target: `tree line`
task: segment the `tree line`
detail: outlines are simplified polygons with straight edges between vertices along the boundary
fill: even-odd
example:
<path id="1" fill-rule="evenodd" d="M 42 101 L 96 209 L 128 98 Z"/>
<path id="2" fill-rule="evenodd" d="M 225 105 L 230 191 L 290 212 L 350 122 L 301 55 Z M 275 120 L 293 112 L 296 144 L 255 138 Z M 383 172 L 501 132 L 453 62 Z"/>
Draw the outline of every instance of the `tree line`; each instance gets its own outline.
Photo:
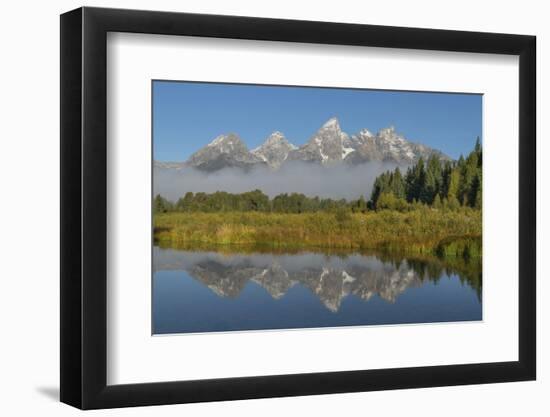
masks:
<path id="1" fill-rule="evenodd" d="M 285 213 L 308 213 L 322 211 L 335 211 L 347 209 L 353 212 L 362 212 L 367 210 L 367 202 L 363 196 L 356 200 L 349 201 L 345 199 L 334 200 L 329 198 L 309 197 L 300 193 L 284 193 L 271 198 L 260 190 L 254 190 L 249 192 L 239 193 L 231 193 L 223 191 L 219 191 L 212 193 L 196 192 L 198 193 L 188 192 L 174 203 L 157 194 L 154 200 L 154 209 L 155 213 L 170 212 L 223 212 L 238 211 L 247 212 L 251 211 Z"/>
<path id="2" fill-rule="evenodd" d="M 420 203 L 438 208 L 447 207 L 452 209 L 464 206 L 481 209 L 482 203 L 482 148 L 478 137 L 474 148 L 465 158 L 461 155 L 458 161 L 443 161 L 433 154 L 426 162 L 421 157 L 403 176 L 398 166 L 394 171 L 387 171 L 376 178 L 373 187 L 369 207 L 375 209 L 392 209 L 401 210 L 412 204 Z"/>

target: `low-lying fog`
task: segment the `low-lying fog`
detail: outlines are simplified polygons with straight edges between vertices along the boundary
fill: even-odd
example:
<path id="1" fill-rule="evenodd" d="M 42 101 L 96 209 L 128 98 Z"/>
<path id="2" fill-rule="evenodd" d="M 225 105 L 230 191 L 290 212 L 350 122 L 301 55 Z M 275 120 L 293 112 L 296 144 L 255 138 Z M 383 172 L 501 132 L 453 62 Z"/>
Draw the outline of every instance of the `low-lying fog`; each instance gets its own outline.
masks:
<path id="1" fill-rule="evenodd" d="M 259 189 L 272 198 L 278 194 L 295 192 L 304 194 L 311 197 L 318 196 L 322 198 L 345 199 L 355 199 L 362 195 L 368 200 L 374 180 L 382 172 L 395 168 L 396 164 L 373 162 L 352 166 L 342 164 L 330 166 L 323 166 L 311 163 L 297 162 L 289 162 L 276 171 L 263 166 L 256 167 L 247 172 L 237 168 L 226 168 L 212 173 L 208 173 L 188 167 L 178 171 L 155 168 L 153 177 L 154 185 L 154 194 L 160 194 L 170 200 L 175 201 L 181 197 L 187 192 L 202 192 L 211 193 L 217 191 L 224 191 L 234 193 L 239 193 Z"/>

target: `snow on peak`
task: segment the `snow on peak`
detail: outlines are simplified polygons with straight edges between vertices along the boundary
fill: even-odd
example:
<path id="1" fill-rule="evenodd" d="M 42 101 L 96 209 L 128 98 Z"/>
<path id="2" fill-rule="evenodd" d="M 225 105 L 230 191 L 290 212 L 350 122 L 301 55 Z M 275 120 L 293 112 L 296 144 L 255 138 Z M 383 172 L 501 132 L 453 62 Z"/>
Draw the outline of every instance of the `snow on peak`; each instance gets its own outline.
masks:
<path id="1" fill-rule="evenodd" d="M 395 135 L 395 128 L 393 125 L 386 128 L 384 128 L 379 131 L 378 135 L 382 137 L 390 137 Z"/>
<path id="2" fill-rule="evenodd" d="M 267 138 L 266 143 L 270 143 L 271 144 L 280 142 L 286 139 L 283 133 L 279 131 L 275 131 Z"/>
<path id="3" fill-rule="evenodd" d="M 216 146 L 222 143 L 226 137 L 227 136 L 223 134 L 218 136 L 207 145 L 209 147 Z"/>
<path id="4" fill-rule="evenodd" d="M 297 147 L 289 142 L 281 131 L 273 131 L 267 138 L 264 143 L 253 150 L 253 152 L 259 151 L 267 147 L 280 147 L 293 149 L 297 149 Z"/>
<path id="5" fill-rule="evenodd" d="M 223 134 L 218 136 L 213 140 L 204 148 L 197 152 L 205 151 L 209 149 L 215 152 L 224 153 L 241 152 L 243 151 L 248 152 L 245 145 L 237 135 L 233 133 Z"/>
<path id="6" fill-rule="evenodd" d="M 379 130 L 378 137 L 387 142 L 392 143 L 404 143 L 406 142 L 404 138 L 400 135 L 395 132 L 395 128 L 392 126 Z"/>
<path id="7" fill-rule="evenodd" d="M 355 149 L 350 147 L 343 147 L 342 150 L 342 159 L 345 159 L 350 153 L 355 152 Z"/>
<path id="8" fill-rule="evenodd" d="M 340 128 L 338 120 L 336 117 L 332 117 L 321 127 L 324 128 L 335 128 L 339 129 Z"/>
<path id="9" fill-rule="evenodd" d="M 263 144 L 252 150 L 251 153 L 261 159 L 273 168 L 278 168 L 287 158 L 290 151 L 297 149 L 295 145 L 291 144 L 280 131 L 275 131 L 270 134 Z"/>
<path id="10" fill-rule="evenodd" d="M 375 136 L 367 129 L 365 128 L 359 131 L 359 135 L 365 137 L 371 137 Z"/>

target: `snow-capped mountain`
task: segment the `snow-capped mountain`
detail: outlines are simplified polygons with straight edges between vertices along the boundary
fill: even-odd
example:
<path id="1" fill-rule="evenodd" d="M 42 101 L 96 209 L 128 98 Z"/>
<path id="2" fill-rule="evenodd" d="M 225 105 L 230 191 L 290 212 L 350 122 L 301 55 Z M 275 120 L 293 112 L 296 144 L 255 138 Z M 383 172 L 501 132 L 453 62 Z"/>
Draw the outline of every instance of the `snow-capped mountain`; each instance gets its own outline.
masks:
<path id="1" fill-rule="evenodd" d="M 245 143 L 235 134 L 220 135 L 207 145 L 195 153 L 184 163 L 172 162 L 156 162 L 155 167 L 161 169 L 175 169 L 180 170 L 187 166 L 210 172 L 229 167 L 238 167 L 246 170 L 259 165 L 268 166 L 272 169 L 278 169 L 288 161 L 299 161 L 323 164 L 345 163 L 352 165 L 367 163 L 372 161 L 389 162 L 398 165 L 409 165 L 421 158 L 428 159 L 432 154 L 444 160 L 452 159 L 440 151 L 431 148 L 422 144 L 410 142 L 392 127 L 385 128 L 374 134 L 365 128 L 351 136 L 342 130 L 337 118 L 331 118 L 303 145 L 298 147 L 289 142 L 280 131 L 273 132 L 261 146 L 249 151 Z"/>
<path id="2" fill-rule="evenodd" d="M 226 135 L 221 135 L 216 138 L 206 146 L 193 154 L 191 156 L 186 163 L 186 165 L 205 171 L 214 171 L 228 167 L 236 167 L 248 169 L 257 164 L 264 164 L 263 160 L 249 151 L 245 143 L 235 134 L 231 133 Z"/>
<path id="3" fill-rule="evenodd" d="M 289 154 L 289 159 L 310 162 L 330 163 L 344 160 L 354 149 L 350 140 L 349 135 L 342 131 L 337 118 L 331 118 L 313 135 L 307 143 Z"/>
<path id="4" fill-rule="evenodd" d="M 251 153 L 265 162 L 272 168 L 278 169 L 287 158 L 290 152 L 298 148 L 289 142 L 281 132 L 275 131 L 270 135 L 262 145 L 252 150 Z"/>
<path id="5" fill-rule="evenodd" d="M 441 152 L 421 144 L 418 144 L 407 141 L 402 135 L 396 133 L 395 128 L 392 126 L 381 130 L 375 135 L 366 129 L 363 129 L 351 138 L 352 145 L 350 146 L 356 151 L 349 155 L 347 162 L 355 164 L 373 161 L 378 161 L 391 162 L 403 165 L 411 164 L 415 162 L 421 157 L 425 159 L 429 158 L 431 155 L 435 155 L 444 160 L 450 160 L 450 158 Z"/>

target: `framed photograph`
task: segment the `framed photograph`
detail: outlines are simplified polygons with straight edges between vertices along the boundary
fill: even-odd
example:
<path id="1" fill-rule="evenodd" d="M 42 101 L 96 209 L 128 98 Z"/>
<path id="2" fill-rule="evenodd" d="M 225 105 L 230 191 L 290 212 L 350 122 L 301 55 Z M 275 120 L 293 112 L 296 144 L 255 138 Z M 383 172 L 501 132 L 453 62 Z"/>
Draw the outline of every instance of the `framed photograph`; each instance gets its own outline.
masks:
<path id="1" fill-rule="evenodd" d="M 536 238 L 535 37 L 531 36 L 84 7 L 61 15 L 61 402 L 87 409 L 533 380 L 536 375 Z"/>

